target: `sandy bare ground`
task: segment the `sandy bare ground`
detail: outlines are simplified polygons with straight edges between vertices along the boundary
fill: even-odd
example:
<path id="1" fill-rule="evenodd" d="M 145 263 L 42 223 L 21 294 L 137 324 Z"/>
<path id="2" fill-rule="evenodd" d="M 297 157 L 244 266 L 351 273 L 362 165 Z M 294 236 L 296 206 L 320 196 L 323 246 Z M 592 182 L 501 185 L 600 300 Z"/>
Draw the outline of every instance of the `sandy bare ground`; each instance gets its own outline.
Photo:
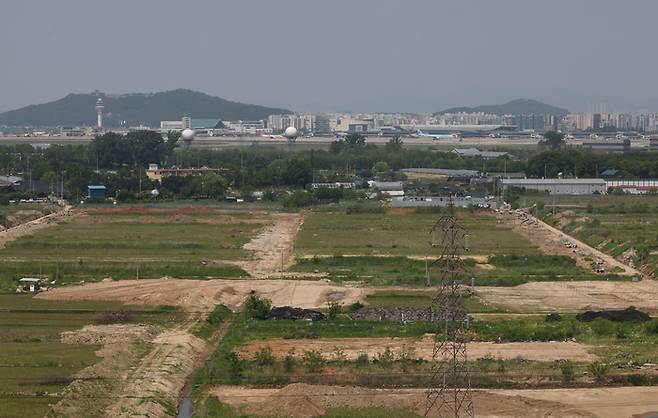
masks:
<path id="1" fill-rule="evenodd" d="M 154 348 L 142 359 L 137 367 L 128 371 L 123 380 L 124 384 L 117 401 L 112 404 L 106 411 L 107 417 L 145 417 L 168 416 L 167 410 L 159 400 L 164 399 L 170 405 L 177 405 L 180 393 L 184 387 L 186 379 L 195 370 L 197 357 L 207 348 L 207 343 L 189 333 L 190 327 L 194 325 L 197 321 L 190 321 L 172 330 L 165 331 L 153 340 Z M 138 393 L 138 397 L 133 396 Z"/>
<path id="2" fill-rule="evenodd" d="M 632 306 L 653 314 L 658 314 L 658 282 L 650 280 L 645 280 L 638 282 L 590 281 L 558 282 L 542 282 L 528 283 L 513 287 L 475 287 L 475 293 L 491 304 L 505 307 L 514 311 L 525 312 L 545 312 L 549 311 L 570 312 L 587 310 L 614 309 L 623 309 Z"/>
<path id="3" fill-rule="evenodd" d="M 222 402 L 244 410 L 249 413 L 266 416 L 281 415 L 297 418 L 308 418 L 324 414 L 329 408 L 340 407 L 362 408 L 376 406 L 387 408 L 402 408 L 412 410 L 421 415 L 425 413 L 425 391 L 421 389 L 372 389 L 356 387 L 328 386 L 300 384 L 292 384 L 280 389 L 257 389 L 232 386 L 215 386 L 206 393 L 217 398 Z M 478 417 L 521 417 L 525 418 L 544 417 L 595 417 L 598 416 L 584 408 L 552 400 L 547 400 L 524 396 L 522 391 L 506 394 L 500 394 L 495 391 L 473 391 L 474 408 Z M 602 397 L 602 408 L 611 399 Z M 645 394 L 644 399 L 650 402 L 656 400 L 650 398 L 650 394 Z M 615 415 L 621 417 L 630 415 Z M 658 394 L 658 389 L 653 395 Z M 634 410 L 643 408 L 631 408 Z"/>
<path id="4" fill-rule="evenodd" d="M 305 215 L 303 211 L 299 213 L 272 213 L 272 223 L 268 225 L 255 237 L 251 241 L 244 245 L 244 249 L 253 251 L 253 259 L 245 262 L 241 262 L 240 266 L 244 269 L 254 278 L 266 278 L 279 273 L 285 272 L 294 262 L 293 252 L 294 242 Z"/>
<path id="5" fill-rule="evenodd" d="M 590 412 L 596 416 L 602 418 L 638 417 L 645 416 L 658 416 L 658 387 L 620 387 L 616 388 L 559 389 L 547 390 L 496 390 L 495 393 L 506 396 L 519 396 L 544 401 L 557 402 Z"/>
<path id="6" fill-rule="evenodd" d="M 51 300 L 118 300 L 128 304 L 147 305 L 177 305 L 191 311 L 209 310 L 218 304 L 224 304 L 232 309 L 237 309 L 252 290 L 260 295 L 271 299 L 275 306 L 289 305 L 305 308 L 319 308 L 326 307 L 328 302 L 333 301 L 349 304 L 364 299 L 368 290 L 360 287 L 344 285 L 336 285 L 324 280 L 314 281 L 280 280 L 228 280 L 218 279 L 205 281 L 161 278 L 156 279 L 108 281 L 54 289 L 40 294 L 35 297 Z"/>
<path id="7" fill-rule="evenodd" d="M 587 269 L 591 268 L 592 260 L 602 262 L 606 271 L 611 272 L 615 267 L 622 270 L 617 274 L 626 275 L 633 275 L 642 276 L 641 272 L 617 260 L 613 257 L 557 229 L 534 217 L 528 218 L 531 220 L 523 223 L 527 216 L 520 211 L 515 212 L 511 214 L 505 211 L 501 211 L 497 216 L 498 220 L 512 226 L 514 232 L 520 234 L 539 247 L 545 254 L 565 255 L 574 258 L 579 266 Z M 568 241 L 576 245 L 578 248 L 568 248 L 563 241 Z"/>
<path id="8" fill-rule="evenodd" d="M 248 358 L 254 358 L 256 352 L 265 347 L 270 347 L 274 356 L 280 358 L 285 357 L 289 352 L 293 352 L 295 356 L 301 357 L 306 349 L 320 351 L 327 360 L 336 357 L 338 349 L 348 360 L 355 360 L 361 353 L 366 353 L 372 359 L 389 348 L 396 357 L 405 352 L 412 358 L 428 360 L 432 358 L 434 342 L 431 336 L 426 336 L 422 339 L 400 338 L 345 338 L 304 340 L 286 339 L 275 339 L 251 342 L 239 348 L 238 352 Z M 594 361 L 598 358 L 587 351 L 587 346 L 574 342 L 541 342 L 513 343 L 469 342 L 468 347 L 468 357 L 473 358 L 493 357 L 497 359 L 511 359 L 520 358 L 536 361 L 551 361 L 563 359 L 567 360 L 589 362 Z"/>
<path id="9" fill-rule="evenodd" d="M 71 206 L 68 205 L 58 211 L 53 213 L 16 226 L 2 231 L 0 231 L 0 249 L 4 248 L 7 243 L 26 235 L 30 235 L 37 231 L 59 223 L 75 215 L 77 212 L 73 210 Z"/>

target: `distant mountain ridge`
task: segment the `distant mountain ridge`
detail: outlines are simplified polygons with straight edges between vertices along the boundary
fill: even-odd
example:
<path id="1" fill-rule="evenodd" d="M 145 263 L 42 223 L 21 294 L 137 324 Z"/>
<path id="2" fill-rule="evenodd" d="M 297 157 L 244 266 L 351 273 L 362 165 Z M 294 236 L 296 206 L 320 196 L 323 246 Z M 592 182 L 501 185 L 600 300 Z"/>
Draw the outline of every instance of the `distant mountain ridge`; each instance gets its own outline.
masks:
<path id="1" fill-rule="evenodd" d="M 136 93 L 117 95 L 99 93 L 81 94 L 70 94 L 56 101 L 28 106 L 0 114 L 0 125 L 16 126 L 93 126 L 96 122 L 96 112 L 94 107 L 98 96 L 104 99 L 104 125 L 109 126 L 131 126 L 142 124 L 153 127 L 160 127 L 160 120 L 180 120 L 185 113 L 194 118 L 219 118 L 223 120 L 261 120 L 272 114 L 282 114 L 293 113 L 289 110 L 235 102 L 187 89 L 176 90 L 154 93 Z"/>
<path id="2" fill-rule="evenodd" d="M 474 107 L 454 107 L 435 113 L 438 114 L 468 112 L 481 112 L 499 115 L 512 114 L 542 114 L 565 115 L 569 113 L 568 110 L 543 103 L 535 100 L 527 99 L 516 99 L 503 104 L 493 105 L 485 105 Z"/>

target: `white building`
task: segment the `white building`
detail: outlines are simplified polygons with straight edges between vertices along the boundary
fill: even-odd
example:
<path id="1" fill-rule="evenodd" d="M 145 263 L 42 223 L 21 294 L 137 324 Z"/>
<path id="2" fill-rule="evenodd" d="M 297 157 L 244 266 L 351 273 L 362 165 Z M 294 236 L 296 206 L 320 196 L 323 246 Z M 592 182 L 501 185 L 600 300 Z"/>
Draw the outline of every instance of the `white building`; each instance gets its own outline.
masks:
<path id="1" fill-rule="evenodd" d="M 501 185 L 504 189 L 515 188 L 538 191 L 556 195 L 580 195 L 603 194 L 607 193 L 607 185 L 605 179 L 501 179 Z"/>

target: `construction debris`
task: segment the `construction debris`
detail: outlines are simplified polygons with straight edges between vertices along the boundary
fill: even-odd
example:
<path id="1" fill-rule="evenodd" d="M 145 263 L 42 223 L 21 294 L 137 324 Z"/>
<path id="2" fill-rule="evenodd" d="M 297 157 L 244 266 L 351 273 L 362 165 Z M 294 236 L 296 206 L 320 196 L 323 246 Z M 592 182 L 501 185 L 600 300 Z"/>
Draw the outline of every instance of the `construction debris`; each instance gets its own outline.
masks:
<path id="1" fill-rule="evenodd" d="M 629 322 L 636 321 L 641 322 L 650 321 L 651 317 L 647 314 L 638 310 L 634 307 L 629 307 L 629 308 L 622 310 L 587 311 L 576 316 L 576 319 L 583 322 L 591 322 L 598 318 L 606 319 L 611 321 L 622 322 Z"/>

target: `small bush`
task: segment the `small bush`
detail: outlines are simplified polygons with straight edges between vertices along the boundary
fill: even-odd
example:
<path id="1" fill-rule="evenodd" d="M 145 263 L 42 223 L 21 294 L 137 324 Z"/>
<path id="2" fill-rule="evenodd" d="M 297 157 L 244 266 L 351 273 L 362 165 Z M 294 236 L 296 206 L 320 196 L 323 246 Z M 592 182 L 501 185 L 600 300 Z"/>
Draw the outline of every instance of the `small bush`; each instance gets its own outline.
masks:
<path id="1" fill-rule="evenodd" d="M 324 365 L 325 360 L 320 352 L 315 350 L 310 350 L 304 352 L 302 359 L 303 365 L 307 372 L 312 373 L 316 373 L 321 371 Z"/>
<path id="2" fill-rule="evenodd" d="M 291 352 L 288 352 L 283 361 L 283 367 L 285 372 L 290 373 L 294 370 L 296 362 L 294 355 L 294 351 L 289 351 Z"/>
<path id="3" fill-rule="evenodd" d="M 645 327 L 645 333 L 649 334 L 650 335 L 658 335 L 658 320 L 654 319 L 646 324 Z"/>
<path id="4" fill-rule="evenodd" d="M 225 356 L 225 358 L 228 364 L 228 369 L 229 375 L 233 383 L 238 383 L 244 374 L 245 367 L 244 360 L 242 360 L 238 354 L 233 351 L 229 351 Z"/>
<path id="5" fill-rule="evenodd" d="M 359 353 L 355 361 L 357 367 L 364 367 L 368 365 L 369 363 L 369 358 L 367 353 Z"/>
<path id="6" fill-rule="evenodd" d="M 111 324 L 128 323 L 132 321 L 133 317 L 132 313 L 124 311 L 117 312 L 105 312 L 98 315 L 95 319 L 96 324 L 104 325 Z"/>
<path id="7" fill-rule="evenodd" d="M 267 319 L 269 312 L 271 308 L 271 301 L 265 298 L 261 298 L 253 294 L 249 296 L 245 305 L 245 311 L 249 318 L 263 320 Z"/>
<path id="8" fill-rule="evenodd" d="M 330 320 L 335 320 L 342 310 L 342 305 L 336 302 L 329 302 L 328 307 L 328 316 Z"/>
<path id="9" fill-rule="evenodd" d="M 395 358 L 393 351 L 389 348 L 387 347 L 383 352 L 379 353 L 377 353 L 376 358 L 376 362 L 383 367 L 388 367 L 394 362 Z"/>
<path id="10" fill-rule="evenodd" d="M 208 315 L 207 322 L 213 325 L 219 325 L 225 321 L 231 313 L 230 309 L 225 306 L 220 304 L 216 306 L 212 312 Z"/>
<path id="11" fill-rule="evenodd" d="M 275 364 L 275 358 L 270 347 L 266 346 L 259 350 L 255 354 L 255 359 L 256 363 L 260 366 L 271 366 Z"/>
<path id="12" fill-rule="evenodd" d="M 564 383 L 569 383 L 573 382 L 575 373 L 573 364 L 571 361 L 567 360 L 560 363 L 560 370 L 562 375 L 562 379 Z"/>
<path id="13" fill-rule="evenodd" d="M 357 311 L 364 307 L 364 305 L 358 301 L 348 306 L 348 308 L 347 308 L 350 313 L 356 312 Z"/>
<path id="14" fill-rule="evenodd" d="M 627 377 L 627 383 L 634 386 L 645 386 L 649 384 L 651 379 L 647 375 L 641 374 L 632 374 Z"/>
<path id="15" fill-rule="evenodd" d="M 587 369 L 590 374 L 594 377 L 596 381 L 600 383 L 604 382 L 607 375 L 609 371 L 609 365 L 602 363 L 598 362 L 594 362 L 589 365 Z"/>

